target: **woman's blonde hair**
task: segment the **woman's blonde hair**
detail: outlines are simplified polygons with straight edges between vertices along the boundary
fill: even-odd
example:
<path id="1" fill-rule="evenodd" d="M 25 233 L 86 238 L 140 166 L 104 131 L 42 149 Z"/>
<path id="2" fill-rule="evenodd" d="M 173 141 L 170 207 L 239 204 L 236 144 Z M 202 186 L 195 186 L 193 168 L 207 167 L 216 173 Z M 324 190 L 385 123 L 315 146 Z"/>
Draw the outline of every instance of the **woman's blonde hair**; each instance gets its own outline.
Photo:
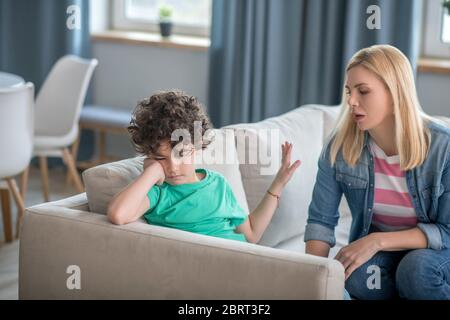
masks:
<path id="1" fill-rule="evenodd" d="M 429 132 L 426 122 L 431 118 L 423 112 L 418 100 L 411 64 L 402 52 L 396 48 L 388 45 L 376 45 L 358 51 L 351 59 L 347 65 L 346 72 L 357 66 L 361 66 L 374 73 L 384 84 L 392 97 L 395 120 L 395 140 L 400 159 L 400 168 L 405 171 L 421 165 L 427 157 L 429 146 Z M 354 166 L 360 158 L 363 149 L 365 136 L 364 131 L 360 130 L 355 122 L 347 105 L 346 93 L 344 89 L 339 120 L 331 136 L 333 140 L 330 151 L 330 160 L 333 166 L 340 150 L 344 159 L 349 165 Z"/>

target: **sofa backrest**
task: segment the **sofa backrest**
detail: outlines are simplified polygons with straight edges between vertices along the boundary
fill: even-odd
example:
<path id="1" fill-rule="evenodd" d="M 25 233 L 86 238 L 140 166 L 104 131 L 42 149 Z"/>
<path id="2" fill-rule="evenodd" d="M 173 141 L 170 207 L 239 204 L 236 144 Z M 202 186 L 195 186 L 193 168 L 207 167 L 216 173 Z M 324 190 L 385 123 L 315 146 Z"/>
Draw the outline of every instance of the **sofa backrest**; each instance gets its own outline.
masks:
<path id="1" fill-rule="evenodd" d="M 332 132 L 335 127 L 341 108 L 341 106 L 339 105 L 335 105 L 331 106 L 321 105 L 310 104 L 308 105 L 303 106 L 303 108 L 308 108 L 321 111 L 323 115 L 323 131 L 324 143 Z"/>
<path id="2" fill-rule="evenodd" d="M 303 162 L 281 195 L 280 205 L 269 226 L 261 239 L 260 244 L 275 247 L 280 243 L 288 239 L 303 235 L 306 223 L 308 209 L 311 199 L 317 171 L 317 161 L 322 149 L 325 138 L 331 131 L 334 125 L 333 119 L 337 118 L 339 108 L 316 105 L 305 105 L 282 115 L 264 120 L 257 123 L 249 123 L 226 126 L 235 130 L 237 151 L 240 163 L 240 169 L 246 197 L 250 210 L 254 209 L 263 197 L 273 180 L 280 165 L 281 155 L 281 144 L 286 140 L 293 143 L 292 162 L 299 159 Z M 258 155 L 256 163 L 250 163 L 249 154 Z M 267 165 L 264 155 L 270 154 L 270 165 Z M 239 138 L 243 136 L 248 139 Z"/>
<path id="3" fill-rule="evenodd" d="M 215 131 L 216 137 L 212 145 L 206 149 L 215 156 L 213 163 L 199 163 L 197 167 L 204 167 L 221 173 L 229 182 L 238 201 L 245 211 L 249 212 L 255 208 L 264 195 L 279 168 L 281 157 L 281 144 L 286 140 L 293 143 L 292 161 L 299 159 L 303 162 L 284 191 L 281 198 L 280 205 L 262 239 L 259 244 L 274 247 L 288 239 L 304 235 L 308 209 L 311 198 L 317 171 L 317 161 L 323 146 L 324 141 L 334 126 L 334 122 L 337 117 L 339 108 L 316 105 L 306 105 L 279 116 L 267 119 L 257 123 L 232 125 Z M 142 172 L 143 157 L 137 157 L 98 166 L 84 171 L 83 176 L 90 211 L 105 214 L 110 200 Z M 235 149 L 222 145 L 224 139 L 216 139 L 226 134 L 233 134 L 232 140 L 235 144 Z M 255 163 L 248 163 L 252 154 L 257 155 Z M 257 143 L 247 143 L 252 140 Z M 222 162 L 226 158 L 226 163 Z"/>

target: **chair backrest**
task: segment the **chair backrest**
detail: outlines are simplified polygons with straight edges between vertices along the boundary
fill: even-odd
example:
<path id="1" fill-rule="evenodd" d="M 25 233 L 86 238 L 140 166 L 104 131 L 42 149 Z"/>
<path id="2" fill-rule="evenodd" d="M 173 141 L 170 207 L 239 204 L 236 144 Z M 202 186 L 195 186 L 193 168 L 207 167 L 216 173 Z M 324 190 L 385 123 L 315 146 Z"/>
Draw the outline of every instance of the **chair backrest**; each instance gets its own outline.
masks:
<path id="1" fill-rule="evenodd" d="M 27 83 L 21 86 L 7 89 L 0 89 L 0 179 L 17 175 L 27 167 L 31 159 L 33 147 L 33 131 L 34 125 L 33 121 L 34 107 L 34 85 L 31 83 Z"/>
<path id="2" fill-rule="evenodd" d="M 78 126 L 78 121 L 92 74 L 98 63 L 97 59 L 87 60 L 71 55 L 67 55 L 58 60 L 51 70 L 38 94 L 36 101 L 35 126 L 35 134 L 49 136 L 62 136 L 67 134 L 73 130 L 74 126 Z"/>

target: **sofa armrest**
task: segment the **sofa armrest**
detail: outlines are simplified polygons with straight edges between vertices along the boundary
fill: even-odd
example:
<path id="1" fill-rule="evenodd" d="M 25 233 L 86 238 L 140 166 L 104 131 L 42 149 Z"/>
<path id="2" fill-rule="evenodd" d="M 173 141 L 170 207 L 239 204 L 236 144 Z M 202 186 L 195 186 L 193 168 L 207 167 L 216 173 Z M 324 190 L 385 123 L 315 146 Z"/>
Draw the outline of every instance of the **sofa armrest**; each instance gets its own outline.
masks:
<path id="1" fill-rule="evenodd" d="M 88 201 L 87 197 L 86 192 L 85 193 L 81 193 L 70 197 L 55 201 L 41 204 L 33 206 L 33 208 L 38 208 L 43 207 L 54 206 L 84 211 L 88 212 L 89 210 Z"/>
<path id="2" fill-rule="evenodd" d="M 342 299 L 344 288 L 344 270 L 340 263 L 334 260 L 246 243 L 195 234 L 173 229 L 149 225 L 140 221 L 123 226 L 118 226 L 108 223 L 107 216 L 49 204 L 27 208 L 21 231 L 19 269 L 19 299 Z M 71 264 L 80 267 L 80 289 L 68 289 L 66 282 L 74 274 L 66 272 Z"/>

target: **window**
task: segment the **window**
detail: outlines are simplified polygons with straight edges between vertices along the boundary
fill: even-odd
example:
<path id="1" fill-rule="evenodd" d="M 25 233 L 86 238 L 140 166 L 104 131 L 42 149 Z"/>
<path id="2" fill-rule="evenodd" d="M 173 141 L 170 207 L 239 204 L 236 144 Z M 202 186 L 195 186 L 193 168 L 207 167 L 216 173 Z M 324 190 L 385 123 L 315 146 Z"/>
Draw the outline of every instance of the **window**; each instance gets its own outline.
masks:
<path id="1" fill-rule="evenodd" d="M 158 15 L 160 4 L 167 4 L 173 7 L 173 23 L 174 21 L 173 33 L 178 34 L 208 37 L 209 33 L 211 17 L 212 0 L 115 0 L 113 11 L 113 25 L 115 29 L 138 30 L 142 31 L 159 32 L 159 26 Z"/>
<path id="2" fill-rule="evenodd" d="M 444 8 L 442 5 L 443 0 L 427 0 L 426 4 L 425 29 L 423 43 L 424 44 L 423 51 L 425 56 L 437 57 L 450 58 L 450 14 Z"/>
<path id="3" fill-rule="evenodd" d="M 442 41 L 445 43 L 450 44 L 450 14 L 448 11 L 443 15 L 442 32 Z"/>

